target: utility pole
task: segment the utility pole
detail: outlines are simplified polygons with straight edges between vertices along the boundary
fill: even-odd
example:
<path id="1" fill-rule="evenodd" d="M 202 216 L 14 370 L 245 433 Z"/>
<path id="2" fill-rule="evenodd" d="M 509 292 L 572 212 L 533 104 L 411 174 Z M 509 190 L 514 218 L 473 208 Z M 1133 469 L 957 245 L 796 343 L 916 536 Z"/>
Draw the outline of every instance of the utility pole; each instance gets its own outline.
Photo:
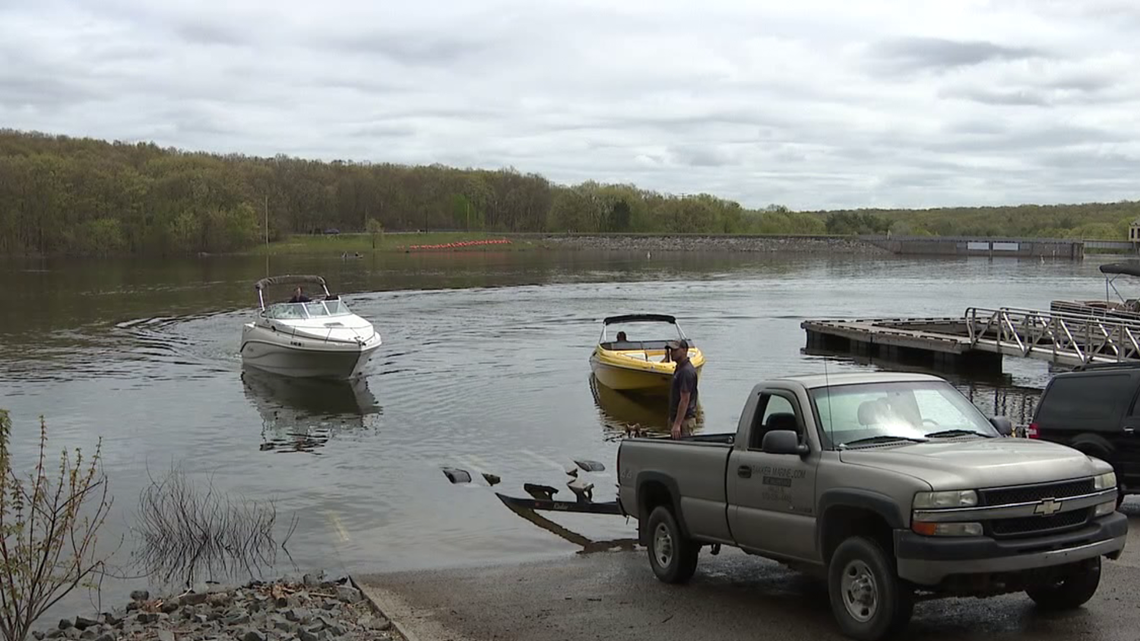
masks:
<path id="1" fill-rule="evenodd" d="M 265 230 L 265 240 L 267 249 L 269 245 L 268 208 L 268 195 L 266 194 L 264 198 L 264 208 Z"/>

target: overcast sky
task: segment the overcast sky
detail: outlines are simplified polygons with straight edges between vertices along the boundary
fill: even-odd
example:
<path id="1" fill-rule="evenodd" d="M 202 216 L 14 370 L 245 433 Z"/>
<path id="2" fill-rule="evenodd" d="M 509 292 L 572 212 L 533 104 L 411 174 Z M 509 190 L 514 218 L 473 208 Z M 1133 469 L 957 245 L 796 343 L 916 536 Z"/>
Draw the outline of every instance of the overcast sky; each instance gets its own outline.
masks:
<path id="1" fill-rule="evenodd" d="M 225 152 L 520 169 L 566 184 L 593 179 L 679 193 L 710 192 L 756 207 L 778 202 L 794 208 L 1039 203 L 1140 199 L 1140 0 L 814 0 L 677 2 L 672 0 L 451 0 L 396 3 L 376 0 L 0 0 L 0 126 Z"/>

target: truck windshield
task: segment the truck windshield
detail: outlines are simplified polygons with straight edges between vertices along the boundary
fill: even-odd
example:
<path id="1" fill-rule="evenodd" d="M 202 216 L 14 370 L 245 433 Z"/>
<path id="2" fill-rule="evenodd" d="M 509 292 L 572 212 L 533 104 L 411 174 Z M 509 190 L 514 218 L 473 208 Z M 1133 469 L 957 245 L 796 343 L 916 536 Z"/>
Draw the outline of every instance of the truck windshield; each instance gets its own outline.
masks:
<path id="1" fill-rule="evenodd" d="M 902 440 L 922 440 L 966 436 L 997 437 L 998 432 L 973 404 L 946 382 L 923 382 L 872 383 L 836 386 L 814 389 L 810 393 L 822 426 L 824 440 L 834 449 L 858 442 L 880 444 L 890 441 L 892 437 Z"/>

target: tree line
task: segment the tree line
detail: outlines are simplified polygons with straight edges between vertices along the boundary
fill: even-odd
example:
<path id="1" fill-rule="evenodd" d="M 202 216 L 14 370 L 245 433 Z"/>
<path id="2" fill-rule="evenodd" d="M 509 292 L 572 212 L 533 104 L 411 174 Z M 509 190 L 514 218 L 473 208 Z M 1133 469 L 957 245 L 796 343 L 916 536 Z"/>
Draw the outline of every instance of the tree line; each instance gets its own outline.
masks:
<path id="1" fill-rule="evenodd" d="M 889 232 L 902 236 L 1022 237 L 1072 239 L 1127 240 L 1130 225 L 1140 218 L 1140 201 L 1122 201 L 1109 203 L 1092 203 L 1072 205 L 1027 205 L 992 207 L 958 207 L 921 210 L 888 209 L 873 209 L 820 212 L 812 212 L 825 218 L 828 234 L 881 234 Z"/>
<path id="2" fill-rule="evenodd" d="M 493 170 L 338 161 L 322 162 L 279 155 L 271 158 L 192 152 L 145 143 L 124 143 L 0 129 L 0 254 L 118 255 L 241 251 L 266 240 L 337 229 L 341 232 L 431 230 L 465 230 L 489 232 L 844 234 L 882 233 L 956 235 L 1116 235 L 1140 214 L 1138 203 L 914 211 L 867 210 L 832 212 L 797 212 L 775 205 L 755 210 L 710 194 L 674 195 L 641 189 L 633 185 L 589 182 L 570 186 L 556 185 L 541 175 L 509 169 Z"/>

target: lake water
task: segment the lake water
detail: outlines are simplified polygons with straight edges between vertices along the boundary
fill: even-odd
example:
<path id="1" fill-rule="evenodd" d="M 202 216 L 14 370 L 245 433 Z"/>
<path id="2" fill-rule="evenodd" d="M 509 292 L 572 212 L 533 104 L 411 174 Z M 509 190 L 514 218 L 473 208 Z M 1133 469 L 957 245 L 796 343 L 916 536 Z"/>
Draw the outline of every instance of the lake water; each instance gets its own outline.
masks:
<path id="1" fill-rule="evenodd" d="M 805 353 L 801 320 L 815 317 L 956 315 L 970 305 L 1046 308 L 1052 298 L 1104 296 L 1096 262 L 840 258 L 797 256 L 521 252 L 382 256 L 359 260 L 313 257 L 80 262 L 44 261 L 0 263 L 10 297 L 0 311 L 0 406 L 13 412 L 16 461 L 28 461 L 36 442 L 38 415 L 48 421 L 52 447 L 91 447 L 100 436 L 115 504 L 103 540 L 126 541 L 114 560 L 123 575 L 139 571 L 130 565 L 139 493 L 175 465 L 199 482 L 239 497 L 275 500 L 282 534 L 296 517 L 288 552 L 264 571 L 376 571 L 462 565 L 572 553 L 583 547 L 508 512 L 485 484 L 451 485 L 440 471 L 442 465 L 500 474 L 500 490 L 521 496 L 524 481 L 565 486 L 563 465 L 578 457 L 605 462 L 608 472 L 590 475 L 599 501 L 613 497 L 614 430 L 626 422 L 660 422 L 665 407 L 592 389 L 588 359 L 604 315 L 644 311 L 674 313 L 708 358 L 700 385 L 705 431 L 732 431 L 748 389 L 765 376 L 823 371 L 822 359 Z M 268 273 L 319 273 L 382 333 L 385 343 L 358 385 L 308 384 L 243 372 L 238 352 L 240 329 L 257 305 L 252 283 Z M 629 538 L 635 525 L 615 517 L 560 515 L 553 519 L 592 540 Z M 1041 387 L 1049 377 L 1046 364 L 1006 359 L 1006 376 L 978 387 Z M 107 582 L 109 600 L 118 604 L 136 581 Z M 831 372 L 868 367 L 842 358 L 828 363 Z"/>

